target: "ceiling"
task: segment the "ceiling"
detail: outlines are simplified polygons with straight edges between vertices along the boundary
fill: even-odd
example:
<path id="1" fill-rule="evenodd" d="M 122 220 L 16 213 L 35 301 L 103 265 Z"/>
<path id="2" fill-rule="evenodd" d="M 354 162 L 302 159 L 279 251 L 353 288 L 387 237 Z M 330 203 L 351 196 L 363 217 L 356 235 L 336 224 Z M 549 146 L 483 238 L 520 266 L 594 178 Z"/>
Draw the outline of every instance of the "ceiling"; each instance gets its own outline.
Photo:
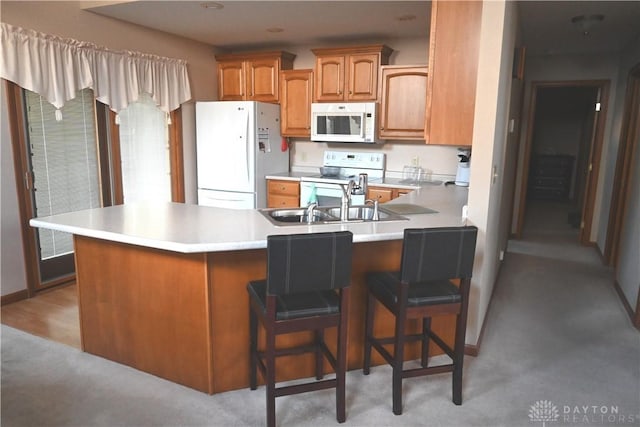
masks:
<path id="1" fill-rule="evenodd" d="M 273 48 L 279 49 L 294 45 L 315 45 L 323 47 L 337 42 L 401 38 L 428 37 L 431 1 L 323 1 L 301 0 L 277 1 L 201 1 L 113 1 L 89 2 L 85 9 L 98 14 L 178 35 L 230 51 L 253 50 Z M 640 35 L 640 1 L 522 1 L 518 3 L 523 40 L 529 54 L 593 53 L 621 51 Z M 581 29 L 571 23 L 572 16 L 603 14 L 605 19 L 585 36 Z M 224 6 L 219 10 L 213 7 L 205 8 L 203 4 Z"/>

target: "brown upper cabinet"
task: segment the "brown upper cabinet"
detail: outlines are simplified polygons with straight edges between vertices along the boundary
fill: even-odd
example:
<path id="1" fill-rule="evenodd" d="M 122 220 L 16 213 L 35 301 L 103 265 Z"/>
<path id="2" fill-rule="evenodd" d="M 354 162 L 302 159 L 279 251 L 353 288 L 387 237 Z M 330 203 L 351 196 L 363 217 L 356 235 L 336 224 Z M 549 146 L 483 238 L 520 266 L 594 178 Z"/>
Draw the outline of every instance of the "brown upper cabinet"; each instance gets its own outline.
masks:
<path id="1" fill-rule="evenodd" d="M 293 68 L 293 60 L 296 55 L 282 51 L 273 51 L 271 52 L 261 52 L 238 54 L 224 54 L 216 55 L 218 78 L 218 99 L 222 101 L 235 101 L 250 100 L 275 103 L 279 103 L 279 75 L 281 70 L 288 70 Z"/>
<path id="2" fill-rule="evenodd" d="M 380 123 L 379 135 L 381 139 L 418 140 L 424 140 L 425 124 L 425 111 L 426 105 L 428 72 L 426 66 L 381 66 Z"/>
<path id="3" fill-rule="evenodd" d="M 280 88 L 281 132 L 282 136 L 291 137 L 310 137 L 311 104 L 313 95 L 313 70 L 309 69 L 301 69 L 299 70 L 285 70 L 280 73 Z"/>
<path id="4" fill-rule="evenodd" d="M 315 92 L 314 101 L 320 102 L 377 101 L 379 69 L 381 65 L 386 65 L 393 50 L 385 45 L 373 45 L 369 46 L 311 49 L 316 56 L 315 77 Z"/>
<path id="5" fill-rule="evenodd" d="M 478 68 L 480 30 L 482 7 L 482 1 L 432 1 L 430 37 L 429 68 L 424 139 L 429 144 L 468 146 L 472 144 L 476 94 L 476 84 Z"/>

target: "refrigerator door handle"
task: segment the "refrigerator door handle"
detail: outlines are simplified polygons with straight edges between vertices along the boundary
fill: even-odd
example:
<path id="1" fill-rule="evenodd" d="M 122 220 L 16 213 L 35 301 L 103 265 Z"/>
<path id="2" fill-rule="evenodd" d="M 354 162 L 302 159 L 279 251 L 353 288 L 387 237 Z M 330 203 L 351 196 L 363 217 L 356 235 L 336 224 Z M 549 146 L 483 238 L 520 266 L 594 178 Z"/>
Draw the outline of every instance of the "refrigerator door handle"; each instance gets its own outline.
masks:
<path id="1" fill-rule="evenodd" d="M 245 116 L 245 178 L 246 176 L 245 182 L 249 182 L 250 178 L 251 159 L 249 155 L 250 151 L 250 145 L 252 142 L 253 138 L 250 138 L 249 120 L 249 116 L 247 113 Z"/>

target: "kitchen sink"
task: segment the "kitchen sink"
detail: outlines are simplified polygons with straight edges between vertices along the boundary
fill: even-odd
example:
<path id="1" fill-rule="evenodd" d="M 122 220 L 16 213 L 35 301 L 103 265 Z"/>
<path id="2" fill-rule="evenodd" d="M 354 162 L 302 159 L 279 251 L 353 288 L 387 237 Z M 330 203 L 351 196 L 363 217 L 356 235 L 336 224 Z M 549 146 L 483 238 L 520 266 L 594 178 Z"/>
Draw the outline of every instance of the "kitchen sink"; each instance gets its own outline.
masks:
<path id="1" fill-rule="evenodd" d="M 306 208 L 277 208 L 275 209 L 259 209 L 260 213 L 276 225 L 299 225 L 302 223 L 311 223 L 334 222 L 339 221 L 339 216 L 335 217 L 321 210 L 317 209 L 313 211 L 311 221 L 309 221 Z"/>
<path id="2" fill-rule="evenodd" d="M 307 208 L 279 208 L 259 209 L 259 212 L 272 223 L 277 226 L 299 225 L 306 224 L 318 225 L 319 224 L 363 222 L 380 222 L 408 220 L 408 218 L 387 211 L 380 207 L 378 209 L 378 219 L 374 221 L 374 208 L 371 206 L 353 206 L 349 208 L 348 220 L 341 222 L 340 215 L 340 207 L 318 207 L 313 210 L 312 219 L 308 222 Z"/>

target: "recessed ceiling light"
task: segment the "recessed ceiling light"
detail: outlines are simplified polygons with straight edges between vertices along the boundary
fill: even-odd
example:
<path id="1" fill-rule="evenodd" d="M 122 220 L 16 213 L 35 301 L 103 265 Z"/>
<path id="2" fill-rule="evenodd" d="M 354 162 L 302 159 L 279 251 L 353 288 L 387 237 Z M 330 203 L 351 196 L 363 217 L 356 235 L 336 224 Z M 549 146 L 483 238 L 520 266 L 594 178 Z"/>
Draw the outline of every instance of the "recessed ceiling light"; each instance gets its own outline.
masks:
<path id="1" fill-rule="evenodd" d="M 272 33 L 279 33 L 284 31 L 284 29 L 277 27 L 273 27 L 271 28 L 267 28 L 266 31 Z"/>
<path id="2" fill-rule="evenodd" d="M 411 21 L 416 19 L 416 15 L 410 14 L 406 14 L 408 15 L 403 15 L 396 18 L 396 20 L 403 22 L 406 21 Z"/>
<path id="3" fill-rule="evenodd" d="M 212 9 L 217 10 L 225 8 L 223 7 L 225 6 L 220 3 L 214 2 L 207 2 L 199 4 L 201 7 L 207 9 Z"/>

